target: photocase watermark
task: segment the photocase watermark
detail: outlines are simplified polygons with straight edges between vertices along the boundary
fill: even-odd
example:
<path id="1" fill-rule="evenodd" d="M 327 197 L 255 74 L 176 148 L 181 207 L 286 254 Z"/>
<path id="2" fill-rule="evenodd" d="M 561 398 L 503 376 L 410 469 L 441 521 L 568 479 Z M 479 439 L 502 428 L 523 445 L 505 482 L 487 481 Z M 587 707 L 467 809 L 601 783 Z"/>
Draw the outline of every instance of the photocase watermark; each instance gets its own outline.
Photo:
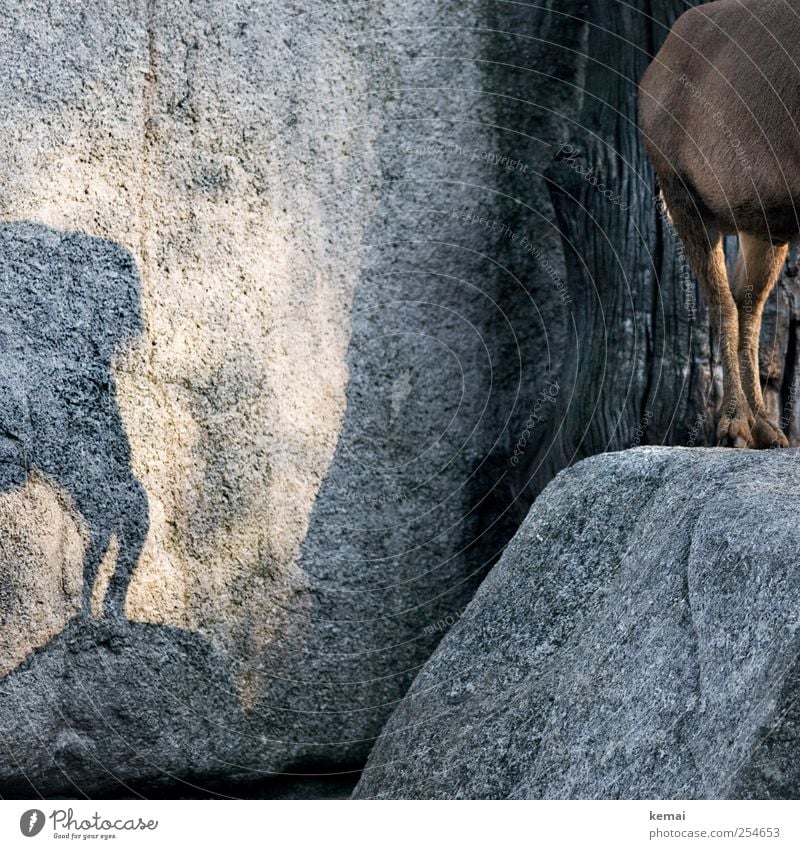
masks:
<path id="1" fill-rule="evenodd" d="M 611 203 L 618 206 L 622 210 L 626 212 L 629 208 L 629 204 L 625 201 L 612 189 L 602 183 L 594 167 L 590 165 L 584 165 L 580 159 L 580 151 L 573 145 L 569 143 L 562 143 L 555 155 L 556 160 L 562 163 L 581 176 L 586 183 L 594 187 L 596 191 L 604 197 Z"/>
<path id="2" fill-rule="evenodd" d="M 525 250 L 536 259 L 542 269 L 550 278 L 554 283 L 564 305 L 570 304 L 572 299 L 566 284 L 550 260 L 546 258 L 540 249 L 527 240 L 527 237 L 523 237 L 519 246 Z"/>
<path id="3" fill-rule="evenodd" d="M 646 432 L 653 415 L 652 411 L 647 409 L 641 418 L 639 424 L 634 432 L 634 437 L 631 443 L 631 447 L 638 447 L 642 444 L 642 440 Z"/>
<path id="4" fill-rule="evenodd" d="M 784 433 L 788 432 L 794 410 L 796 394 L 796 388 L 794 382 L 790 386 L 785 402 L 784 402 L 778 424 L 779 429 Z M 781 447 L 776 439 L 770 447 L 777 448 Z"/>
<path id="5" fill-rule="evenodd" d="M 751 165 L 741 141 L 733 127 L 727 122 L 721 109 L 715 108 L 716 104 L 702 92 L 699 86 L 690 79 L 686 74 L 682 72 L 678 79 L 690 93 L 690 94 L 705 110 L 705 119 L 713 121 L 731 146 L 737 159 L 745 170 L 751 170 Z"/>
<path id="6" fill-rule="evenodd" d="M 110 819 L 95 811 L 90 817 L 76 818 L 73 808 L 55 809 L 47 816 L 40 809 L 29 809 L 20 816 L 20 831 L 24 836 L 35 837 L 43 831 L 48 819 L 51 825 L 50 832 L 55 839 L 78 840 L 96 839 L 105 840 L 115 839 L 119 833 L 138 831 L 155 831 L 159 824 L 158 820 L 145 820 L 141 817 L 134 817 Z"/>
<path id="7" fill-rule="evenodd" d="M 400 504 L 413 499 L 413 494 L 398 492 L 371 496 L 358 492 L 354 492 L 348 489 L 344 491 L 348 499 L 353 503 L 367 505 Z"/>
<path id="8" fill-rule="evenodd" d="M 692 428 L 688 435 L 686 447 L 694 447 L 696 444 L 698 436 L 705 433 L 705 429 L 708 418 L 707 413 L 699 413 L 696 418 Z"/>
<path id="9" fill-rule="evenodd" d="M 28 837 L 33 837 L 39 834 L 43 829 L 46 819 L 44 814 L 41 810 L 35 809 L 30 809 L 22 814 L 20 821 L 20 830 L 22 834 Z"/>
<path id="10" fill-rule="evenodd" d="M 566 284 L 555 266 L 531 240 L 526 234 L 521 236 L 505 223 L 497 219 L 469 209 L 452 209 L 450 215 L 463 224 L 473 224 L 482 227 L 493 234 L 509 240 L 526 253 L 535 259 L 539 266 L 555 285 L 556 290 L 565 306 L 573 302 Z"/>
<path id="11" fill-rule="evenodd" d="M 511 173 L 528 174 L 529 166 L 520 160 L 512 158 L 494 151 L 477 148 L 466 148 L 454 143 L 427 143 L 418 145 L 403 144 L 400 150 L 407 155 L 441 157 L 456 156 L 474 161 L 480 161 L 496 167 L 500 167 Z"/>
<path id="12" fill-rule="evenodd" d="M 428 625 L 424 628 L 423 633 L 428 636 L 434 633 L 441 632 L 447 630 L 459 620 L 466 609 L 466 604 L 454 613 L 447 616 L 430 625 Z"/>
<path id="13" fill-rule="evenodd" d="M 560 389 L 558 381 L 547 381 L 544 387 L 539 394 L 522 431 L 513 452 L 510 462 L 513 467 L 518 465 L 527 448 L 533 432 L 538 425 L 545 423 L 547 419 L 543 414 L 549 406 L 554 404 Z"/>
<path id="14" fill-rule="evenodd" d="M 393 380 L 390 396 L 390 422 L 393 424 L 399 416 L 402 409 L 411 394 L 413 387 L 413 380 L 414 374 L 411 369 L 405 369 Z"/>
<path id="15" fill-rule="evenodd" d="M 681 284 L 688 318 L 692 323 L 696 319 L 697 307 L 696 288 L 692 276 L 691 271 L 682 241 L 677 233 L 662 194 L 658 193 L 655 200 L 656 210 L 664 228 L 671 234 L 675 243 L 677 254 L 676 258 L 681 270 Z"/>

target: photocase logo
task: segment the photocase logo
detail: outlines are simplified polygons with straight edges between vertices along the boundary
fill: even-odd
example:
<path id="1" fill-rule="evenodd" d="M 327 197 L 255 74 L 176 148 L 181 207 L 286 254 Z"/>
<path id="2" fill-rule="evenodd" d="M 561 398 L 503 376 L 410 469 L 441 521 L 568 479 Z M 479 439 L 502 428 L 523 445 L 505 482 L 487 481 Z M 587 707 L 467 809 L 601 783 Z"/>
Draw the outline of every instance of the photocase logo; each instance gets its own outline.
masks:
<path id="1" fill-rule="evenodd" d="M 23 835 L 33 838 L 43 830 L 47 819 L 51 820 L 55 838 L 94 838 L 109 839 L 116 836 L 115 832 L 154 831 L 159 827 L 159 820 L 145 820 L 141 817 L 109 819 L 103 816 L 97 811 L 80 819 L 76 818 L 74 808 L 55 809 L 46 817 L 40 809 L 30 809 L 20 816 L 20 829 Z"/>
<path id="2" fill-rule="evenodd" d="M 41 810 L 35 809 L 31 809 L 22 814 L 20 821 L 20 828 L 23 835 L 30 837 L 38 835 L 44 827 L 45 821 L 45 815 Z"/>

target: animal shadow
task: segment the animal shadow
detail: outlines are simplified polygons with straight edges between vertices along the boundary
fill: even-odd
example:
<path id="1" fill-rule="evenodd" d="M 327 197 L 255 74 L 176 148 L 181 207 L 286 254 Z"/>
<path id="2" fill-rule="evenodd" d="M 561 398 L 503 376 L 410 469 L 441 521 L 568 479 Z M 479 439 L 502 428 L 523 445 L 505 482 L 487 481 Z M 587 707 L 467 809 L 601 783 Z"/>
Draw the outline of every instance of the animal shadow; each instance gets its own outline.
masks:
<path id="1" fill-rule="evenodd" d="M 117 404 L 112 366 L 115 355 L 142 333 L 139 278 L 132 254 L 110 241 L 27 222 L 0 223 L 0 492 L 23 485 L 36 470 L 66 491 L 88 526 L 89 538 L 84 558 L 82 613 L 89 615 L 91 596 L 100 565 L 114 536 L 117 542 L 116 567 L 108 587 L 103 608 L 104 616 L 123 617 L 126 593 L 149 527 L 147 495 L 130 468 L 131 451 Z"/>

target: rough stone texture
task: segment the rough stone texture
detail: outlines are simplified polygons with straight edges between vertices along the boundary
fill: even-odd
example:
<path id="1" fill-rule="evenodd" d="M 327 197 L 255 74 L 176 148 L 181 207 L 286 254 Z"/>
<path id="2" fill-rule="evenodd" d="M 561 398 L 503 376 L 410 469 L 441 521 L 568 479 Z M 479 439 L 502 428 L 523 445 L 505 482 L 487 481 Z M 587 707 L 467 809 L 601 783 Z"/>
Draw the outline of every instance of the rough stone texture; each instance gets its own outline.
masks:
<path id="1" fill-rule="evenodd" d="M 562 301 L 539 308 L 534 290 L 555 291 L 540 261 L 485 221 L 501 221 L 523 191 L 536 221 L 550 215 L 546 186 L 534 164 L 548 158 L 568 104 L 577 109 L 570 75 L 541 93 L 524 131 L 508 125 L 506 89 L 519 100 L 521 79 L 505 62 L 512 31 L 547 28 L 548 5 L 524 22 L 513 5 L 447 0 L 398 4 L 358 0 L 332 4 L 238 0 L 0 3 L 0 181 L 0 452 L 0 649 L 0 737 L 0 793 L 115 793 L 172 780 L 245 782 L 275 775 L 355 768 L 363 762 L 385 718 L 525 514 L 527 471 L 509 460 L 549 371 L 547 322 L 567 320 Z M 85 591 L 95 615 L 130 580 L 123 622 L 73 620 Z M 574 39 L 575 30 L 551 28 L 547 38 Z"/>
<path id="2" fill-rule="evenodd" d="M 194 782 L 257 783 L 285 773 L 353 771 L 362 764 L 386 717 L 522 521 L 535 493 L 578 453 L 642 441 L 707 438 L 710 418 L 694 422 L 691 412 L 713 407 L 713 363 L 700 309 L 697 328 L 682 327 L 684 282 L 668 232 L 660 232 L 646 175 L 631 173 L 638 142 L 632 124 L 598 125 L 615 113 L 586 105 L 611 80 L 610 97 L 631 111 L 632 77 L 681 5 L 675 2 L 614 12 L 623 37 L 609 43 L 606 4 L 556 0 L 527 5 L 496 0 L 352 0 L 323 4 L 282 0 L 120 0 L 37 0 L 23 5 L 0 0 L 0 181 L 0 619 L 9 626 L 0 639 L 0 733 L 11 748 L 0 760 L 0 792 L 122 792 L 191 774 Z M 630 238 L 616 207 L 602 212 L 618 246 L 632 245 L 640 271 L 647 248 L 656 253 L 658 274 L 636 274 L 585 245 L 599 297 L 590 300 L 563 247 L 568 228 L 591 235 L 562 200 L 574 177 L 553 155 L 583 127 L 626 155 L 603 154 L 633 202 L 645 246 Z M 797 327 L 788 326 L 781 296 L 764 362 L 773 412 L 794 392 Z M 140 719 L 141 675 L 161 657 L 169 675 L 154 679 L 148 705 L 176 696 L 193 710 L 161 711 L 158 735 Z M 96 616 L 129 582 L 124 623 L 72 622 L 84 591 Z M 625 352 L 599 376 L 582 355 L 589 338 L 609 352 Z M 165 739 L 185 740 L 215 738 L 182 759 L 161 756 Z M 578 442 L 599 392 L 604 402 L 585 445 Z M 220 698 L 197 699 L 205 665 Z M 77 669 L 93 700 L 69 700 Z M 107 727 L 138 753 L 122 762 Z M 607 53 L 629 75 L 597 72 Z M 65 733 L 69 758 L 48 758 Z M 103 678 L 109 640 L 120 649 Z M 620 296 L 620 280 L 632 286 L 636 303 Z M 195 725 L 194 707 L 211 721 Z"/>
<path id="3" fill-rule="evenodd" d="M 541 496 L 500 561 L 413 684 L 372 753 L 355 797 L 624 798 L 796 798 L 800 792 L 800 579 L 796 506 L 800 490 L 800 451 L 774 453 L 644 448 L 589 459 L 560 474 Z"/>
<path id="4" fill-rule="evenodd" d="M 22 486 L 16 487 L 0 499 L 0 525 L 3 529 L 0 541 L 0 676 L 12 671 L 26 658 L 31 646 L 43 645 L 56 635 L 79 610 L 81 590 L 81 564 L 86 541 L 86 530 L 81 518 L 72 512 L 68 495 L 38 473 L 34 473 Z"/>

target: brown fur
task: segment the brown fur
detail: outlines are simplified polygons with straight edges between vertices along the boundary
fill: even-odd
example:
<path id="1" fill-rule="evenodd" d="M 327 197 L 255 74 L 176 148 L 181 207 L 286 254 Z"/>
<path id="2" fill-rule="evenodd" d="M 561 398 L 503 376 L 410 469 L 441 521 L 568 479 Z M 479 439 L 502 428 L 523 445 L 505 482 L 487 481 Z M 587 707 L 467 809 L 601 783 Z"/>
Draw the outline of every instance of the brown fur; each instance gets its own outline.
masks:
<path id="1" fill-rule="evenodd" d="M 693 8 L 680 17 L 640 82 L 639 124 L 668 209 L 708 304 L 713 327 L 719 339 L 723 371 L 723 408 L 717 434 L 721 442 L 739 447 L 786 447 L 786 437 L 767 419 L 758 373 L 758 347 L 763 306 L 778 277 L 790 241 L 800 233 L 800 0 L 720 0 Z M 723 254 L 723 236 L 738 233 L 740 249 L 732 281 L 728 279 Z"/>

